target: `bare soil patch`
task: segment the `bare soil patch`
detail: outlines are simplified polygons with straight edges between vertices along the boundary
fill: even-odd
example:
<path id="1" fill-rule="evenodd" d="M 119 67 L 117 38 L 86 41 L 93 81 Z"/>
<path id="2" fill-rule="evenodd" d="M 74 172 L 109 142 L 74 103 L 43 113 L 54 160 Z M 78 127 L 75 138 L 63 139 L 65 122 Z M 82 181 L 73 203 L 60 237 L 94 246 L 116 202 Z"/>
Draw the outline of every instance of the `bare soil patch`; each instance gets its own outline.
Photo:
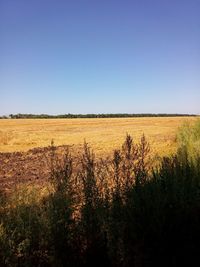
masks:
<path id="1" fill-rule="evenodd" d="M 14 188 L 21 183 L 31 183 L 43 185 L 48 181 L 50 175 L 51 157 L 52 149 L 49 145 L 49 147 L 39 148 L 35 148 L 25 152 L 0 153 L 0 189 L 7 192 Z M 56 154 L 62 156 L 65 152 L 68 146 L 61 146 L 55 147 Z M 74 151 L 73 146 L 70 146 L 70 151 Z M 76 149 L 77 152 L 77 146 Z"/>

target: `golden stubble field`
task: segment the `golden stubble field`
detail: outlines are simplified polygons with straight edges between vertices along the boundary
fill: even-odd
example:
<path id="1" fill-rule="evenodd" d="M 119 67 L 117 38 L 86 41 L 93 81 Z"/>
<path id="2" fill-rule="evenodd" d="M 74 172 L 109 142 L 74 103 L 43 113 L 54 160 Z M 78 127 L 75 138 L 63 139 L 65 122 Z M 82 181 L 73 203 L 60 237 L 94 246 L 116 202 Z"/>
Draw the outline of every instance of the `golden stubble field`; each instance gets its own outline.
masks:
<path id="1" fill-rule="evenodd" d="M 156 117 L 152 118 L 114 118 L 82 119 L 5 119 L 0 120 L 0 152 L 5 152 L 26 151 L 32 148 L 49 146 L 54 139 L 54 145 L 69 145 L 80 146 L 86 140 L 99 156 L 110 152 L 115 148 L 119 148 L 121 145 L 127 133 L 131 134 L 136 143 L 143 133 L 144 133 L 151 146 L 153 153 L 158 153 L 160 156 L 166 154 L 173 152 L 176 148 L 175 138 L 178 127 L 186 120 L 192 121 L 196 119 L 193 117 Z"/>

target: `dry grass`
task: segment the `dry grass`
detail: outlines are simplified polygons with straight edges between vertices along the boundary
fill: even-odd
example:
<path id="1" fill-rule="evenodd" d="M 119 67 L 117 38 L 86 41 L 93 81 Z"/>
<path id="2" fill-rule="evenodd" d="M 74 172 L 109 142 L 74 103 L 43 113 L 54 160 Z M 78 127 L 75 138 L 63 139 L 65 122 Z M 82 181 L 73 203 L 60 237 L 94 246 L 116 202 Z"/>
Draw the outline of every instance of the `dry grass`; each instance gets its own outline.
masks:
<path id="1" fill-rule="evenodd" d="M 158 117 L 154 118 L 132 118 L 80 119 L 34 119 L 0 120 L 0 152 L 26 151 L 35 147 L 44 147 L 50 145 L 52 138 L 57 146 L 67 144 L 72 145 L 78 145 L 83 144 L 84 139 L 94 148 L 98 155 L 102 155 L 120 146 L 127 132 L 137 140 L 142 136 L 140 135 L 144 133 L 151 145 L 154 152 L 160 155 L 168 154 L 174 151 L 176 147 L 175 138 L 175 134 L 178 127 L 182 124 L 184 120 L 196 120 L 192 117 L 188 118 L 184 117 L 163 117 L 161 118 Z"/>

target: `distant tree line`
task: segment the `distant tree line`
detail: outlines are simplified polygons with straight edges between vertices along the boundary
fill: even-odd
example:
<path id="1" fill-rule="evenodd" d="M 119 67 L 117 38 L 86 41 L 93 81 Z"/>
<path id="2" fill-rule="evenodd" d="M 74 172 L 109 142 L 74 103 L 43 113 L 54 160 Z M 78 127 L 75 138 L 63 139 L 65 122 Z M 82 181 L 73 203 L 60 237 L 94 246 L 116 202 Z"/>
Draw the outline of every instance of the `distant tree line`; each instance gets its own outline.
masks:
<path id="1" fill-rule="evenodd" d="M 16 114 L 11 114 L 8 116 L 1 116 L 0 119 L 10 119 L 8 118 L 15 119 L 37 119 L 60 118 L 106 118 L 115 118 L 142 117 L 170 117 L 189 116 L 198 116 L 195 114 L 184 114 L 172 113 L 174 114 L 160 113 L 156 114 L 152 113 L 140 113 L 136 114 L 122 113 L 116 113 L 96 114 L 69 114 L 71 113 L 65 114 L 56 115 L 40 114 L 23 114 L 20 113 Z"/>

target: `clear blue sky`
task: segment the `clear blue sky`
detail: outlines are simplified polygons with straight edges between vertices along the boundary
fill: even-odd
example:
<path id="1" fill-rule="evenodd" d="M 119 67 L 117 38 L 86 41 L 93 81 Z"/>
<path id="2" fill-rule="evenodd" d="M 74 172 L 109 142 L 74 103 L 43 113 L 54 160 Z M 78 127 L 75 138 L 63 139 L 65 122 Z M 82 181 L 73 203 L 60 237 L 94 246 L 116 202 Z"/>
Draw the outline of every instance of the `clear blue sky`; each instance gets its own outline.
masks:
<path id="1" fill-rule="evenodd" d="M 47 113 L 51 114 L 70 113 L 166 113 L 200 113 L 200 0 L 72 0 L 0 0 L 0 114 L 21 113 Z"/>

